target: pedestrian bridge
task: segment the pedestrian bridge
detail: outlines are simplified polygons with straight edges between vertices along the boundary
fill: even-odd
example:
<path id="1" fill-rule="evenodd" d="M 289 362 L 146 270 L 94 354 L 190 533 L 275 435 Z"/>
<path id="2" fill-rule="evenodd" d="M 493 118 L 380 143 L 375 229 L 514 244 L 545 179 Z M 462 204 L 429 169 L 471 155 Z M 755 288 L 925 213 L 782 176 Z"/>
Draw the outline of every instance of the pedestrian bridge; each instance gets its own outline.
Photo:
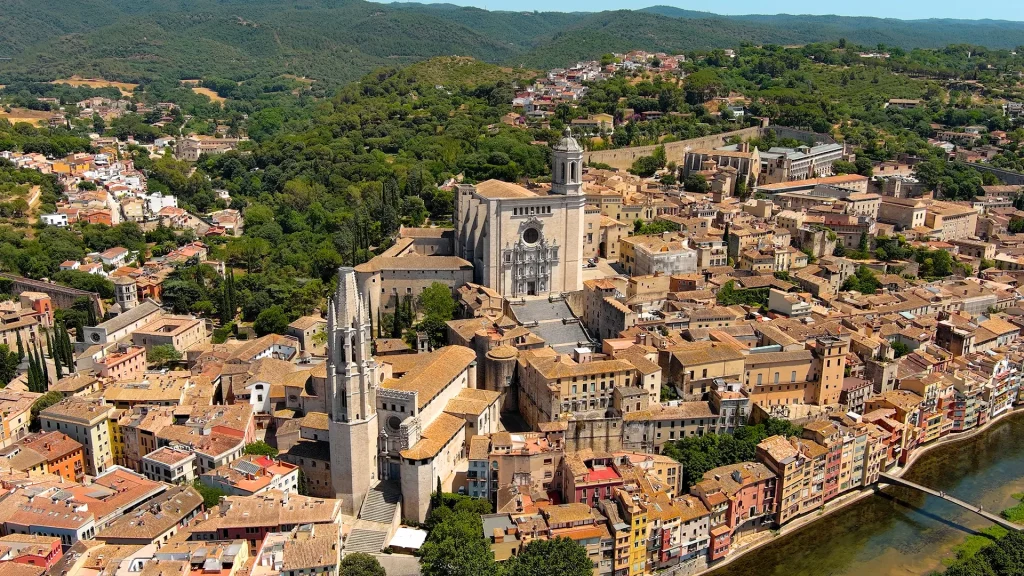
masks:
<path id="1" fill-rule="evenodd" d="M 962 508 L 975 513 L 983 517 L 993 523 L 1001 526 L 1009 530 L 1024 530 L 1024 527 L 1009 521 L 1001 516 L 988 511 L 983 510 L 982 508 L 955 498 L 943 492 L 937 491 L 907 480 L 884 473 L 879 474 L 879 482 L 889 484 L 911 488 L 950 502 Z"/>

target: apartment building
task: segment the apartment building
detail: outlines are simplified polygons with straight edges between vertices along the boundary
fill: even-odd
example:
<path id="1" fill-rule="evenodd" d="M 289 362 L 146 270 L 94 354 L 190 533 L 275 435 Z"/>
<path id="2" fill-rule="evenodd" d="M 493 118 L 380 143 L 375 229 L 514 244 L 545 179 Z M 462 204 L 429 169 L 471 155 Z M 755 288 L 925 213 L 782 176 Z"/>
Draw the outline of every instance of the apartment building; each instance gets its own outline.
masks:
<path id="1" fill-rule="evenodd" d="M 738 531 L 755 531 L 768 529 L 772 525 L 776 511 L 777 475 L 763 464 L 756 462 L 744 462 L 715 468 L 705 473 L 702 480 L 691 488 L 691 493 L 700 498 L 710 512 L 710 545 L 709 560 L 713 562 L 727 556 L 730 551 L 734 534 Z"/>
<path id="2" fill-rule="evenodd" d="M 68 436 L 83 446 L 86 475 L 95 476 L 103 473 L 114 463 L 111 444 L 109 421 L 116 409 L 112 406 L 72 397 L 48 407 L 39 414 L 42 431 L 58 431 Z"/>
<path id="3" fill-rule="evenodd" d="M 757 447 L 756 458 L 777 476 L 777 488 L 775 522 L 781 525 L 798 516 L 820 507 L 825 503 L 825 483 L 828 449 L 813 440 L 772 436 L 759 443 Z"/>

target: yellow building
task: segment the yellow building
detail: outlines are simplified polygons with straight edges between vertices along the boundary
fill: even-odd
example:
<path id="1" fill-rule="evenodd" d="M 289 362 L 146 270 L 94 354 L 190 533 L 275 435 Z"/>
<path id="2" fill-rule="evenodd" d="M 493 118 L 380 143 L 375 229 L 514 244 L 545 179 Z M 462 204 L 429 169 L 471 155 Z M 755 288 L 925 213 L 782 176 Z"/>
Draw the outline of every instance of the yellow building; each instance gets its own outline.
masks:
<path id="1" fill-rule="evenodd" d="M 625 521 L 629 526 L 629 576 L 643 575 L 646 571 L 648 526 L 648 517 L 647 510 L 639 502 L 635 501 L 629 493 L 623 490 L 618 490 L 616 495 Z"/>
<path id="2" fill-rule="evenodd" d="M 123 434 L 120 428 L 119 419 L 124 410 L 114 410 L 110 415 L 108 422 L 111 455 L 115 464 L 125 466 L 125 462 L 124 458 L 125 452 L 125 446 Z"/>

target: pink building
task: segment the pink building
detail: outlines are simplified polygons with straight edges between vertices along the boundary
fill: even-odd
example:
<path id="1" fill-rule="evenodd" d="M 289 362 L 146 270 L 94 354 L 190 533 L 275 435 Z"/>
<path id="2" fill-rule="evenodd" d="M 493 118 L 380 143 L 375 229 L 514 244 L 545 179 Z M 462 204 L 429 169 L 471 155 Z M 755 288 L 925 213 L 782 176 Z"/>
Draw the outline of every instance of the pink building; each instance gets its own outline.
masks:
<path id="1" fill-rule="evenodd" d="M 142 376 L 145 372 L 147 366 L 146 361 L 146 348 L 139 346 L 131 346 L 123 350 L 110 354 L 95 362 L 100 378 L 110 378 L 116 380 L 130 380 Z"/>
<path id="2" fill-rule="evenodd" d="M 711 544 L 709 558 L 712 561 L 725 557 L 729 552 L 734 534 L 738 532 L 754 531 L 771 528 L 776 508 L 776 475 L 762 463 L 744 462 L 713 469 L 704 474 L 703 479 L 691 488 L 691 492 L 700 498 L 711 512 Z"/>

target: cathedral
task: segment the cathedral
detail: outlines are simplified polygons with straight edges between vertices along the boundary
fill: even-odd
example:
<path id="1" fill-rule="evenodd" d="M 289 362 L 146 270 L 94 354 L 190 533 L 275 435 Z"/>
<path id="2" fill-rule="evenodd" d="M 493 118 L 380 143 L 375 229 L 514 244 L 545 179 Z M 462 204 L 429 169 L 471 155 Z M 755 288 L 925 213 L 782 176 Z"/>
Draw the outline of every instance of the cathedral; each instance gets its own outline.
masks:
<path id="1" fill-rule="evenodd" d="M 383 523 L 408 518 L 425 521 L 431 495 L 439 481 L 449 491 L 457 468 L 466 464 L 468 440 L 472 435 L 496 432 L 500 424 L 500 392 L 477 389 L 476 351 L 463 346 L 448 346 L 426 353 L 394 355 L 375 359 L 371 354 L 371 332 L 366 295 L 360 292 L 354 268 L 340 268 L 337 289 L 328 306 L 327 387 L 332 482 L 336 497 L 342 500 L 343 513 L 364 519 L 363 503 L 370 491 L 401 491 L 401 509 Z"/>
<path id="2" fill-rule="evenodd" d="M 552 182 L 549 190 L 535 190 L 497 180 L 490 180 L 474 185 L 460 185 L 456 193 L 455 234 L 454 242 L 456 255 L 472 263 L 474 268 L 474 282 L 495 290 L 507 297 L 524 297 L 581 290 L 584 240 L 584 216 L 585 199 L 582 187 L 583 149 L 567 130 L 563 137 L 552 149 Z"/>

